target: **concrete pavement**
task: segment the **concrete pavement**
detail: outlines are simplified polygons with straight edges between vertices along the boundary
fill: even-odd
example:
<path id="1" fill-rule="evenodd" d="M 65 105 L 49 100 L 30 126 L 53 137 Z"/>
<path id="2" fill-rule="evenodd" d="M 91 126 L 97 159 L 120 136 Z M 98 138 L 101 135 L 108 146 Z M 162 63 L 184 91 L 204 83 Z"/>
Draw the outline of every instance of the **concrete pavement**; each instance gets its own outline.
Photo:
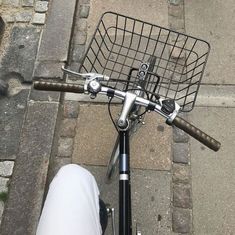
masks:
<path id="1" fill-rule="evenodd" d="M 197 107 L 192 113 L 190 120 L 198 126 L 205 130 L 217 139 L 221 141 L 222 146 L 219 152 L 215 153 L 205 148 L 203 145 L 192 139 L 191 140 L 192 177 L 193 200 L 194 208 L 193 212 L 194 234 L 198 235 L 202 235 L 206 234 L 210 235 L 233 234 L 235 230 L 235 202 L 234 198 L 235 190 L 234 184 L 235 180 L 234 142 L 235 136 L 235 127 L 234 122 L 235 112 L 235 108 L 209 107 Z"/>
<path id="2" fill-rule="evenodd" d="M 131 173 L 132 175 L 132 196 L 133 218 L 133 226 L 135 230 L 136 223 L 138 223 L 142 232 L 147 235 L 158 234 L 172 235 L 171 226 L 171 198 L 169 197 L 170 193 L 171 175 L 169 172 L 165 171 L 164 172 L 151 170 L 146 170 L 133 169 Z M 106 171 L 106 167 L 86 165 L 84 165 L 95 177 L 98 183 L 102 199 L 111 204 L 115 209 L 115 218 L 116 228 L 118 228 L 118 178 L 110 185 L 104 184 L 104 176 Z M 111 222 L 109 222 L 106 234 L 111 234 Z M 157 220 L 158 215 L 162 215 L 162 219 L 159 223 Z"/>
<path id="3" fill-rule="evenodd" d="M 221 1 L 223 0 L 210 0 L 206 1 L 200 0 L 197 1 L 189 0 L 185 2 L 185 17 L 186 29 L 187 33 L 194 35 L 194 36 L 199 37 L 209 42 L 211 46 L 211 51 L 203 83 L 215 84 L 234 85 L 235 83 L 234 77 L 235 71 L 234 62 L 235 64 L 235 46 L 233 42 L 235 35 L 235 29 L 233 26 L 235 23 L 234 15 L 235 9 L 234 0 Z"/>
<path id="4" fill-rule="evenodd" d="M 111 0 L 105 1 L 105 5 L 102 0 L 91 0 L 91 8 L 88 21 L 88 33 L 89 37 L 92 35 L 98 23 L 98 21 L 103 13 L 108 11 L 112 11 L 138 19 L 148 22 L 154 23 L 161 26 L 166 27 L 168 26 L 168 6 L 167 1 L 163 0 L 156 0 L 158 1 L 153 0 L 141 1 L 143 0 L 127 1 L 123 0 L 119 1 Z M 150 10 L 151 14 L 145 14 Z"/>
<path id="5" fill-rule="evenodd" d="M 217 153 L 210 151 L 194 140 L 191 140 L 192 177 L 193 207 L 193 213 L 194 235 L 201 235 L 234 234 L 235 208 L 234 192 L 235 168 L 234 162 L 235 114 L 234 110 L 235 106 L 234 66 L 235 60 L 234 54 L 235 48 L 234 43 L 235 29 L 231 26 L 235 24 L 234 13 L 235 9 L 233 0 L 225 1 L 218 0 L 214 1 L 202 1 L 204 0 L 194 1 L 190 0 L 185 2 L 185 6 L 186 32 L 207 40 L 211 45 L 211 51 L 203 80 L 203 86 L 199 92 L 197 105 L 201 107 L 195 108 L 189 116 L 191 121 L 195 123 L 196 125 L 221 141 L 222 145 L 221 150 Z"/>
<path id="6" fill-rule="evenodd" d="M 116 139 L 117 133 L 109 116 L 107 105 L 90 105 L 82 104 L 80 108 L 79 116 L 77 122 L 76 134 L 72 159 L 74 163 L 90 164 L 106 166 L 108 163 L 111 152 Z M 131 140 L 131 146 L 130 151 L 133 158 L 131 158 L 131 164 L 132 168 L 158 170 L 171 170 L 171 150 L 172 128 L 165 125 L 163 118 L 157 116 L 153 114 L 147 114 L 145 120 L 146 124 L 138 132 L 138 134 L 134 135 Z M 113 116 L 116 117 L 121 110 L 121 105 L 111 107 Z"/>

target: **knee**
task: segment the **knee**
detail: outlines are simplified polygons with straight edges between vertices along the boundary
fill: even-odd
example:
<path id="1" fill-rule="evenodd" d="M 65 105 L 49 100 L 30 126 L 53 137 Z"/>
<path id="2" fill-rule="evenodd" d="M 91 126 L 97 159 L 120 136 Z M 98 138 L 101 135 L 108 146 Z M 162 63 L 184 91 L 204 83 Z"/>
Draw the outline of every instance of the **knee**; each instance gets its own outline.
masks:
<path id="1" fill-rule="evenodd" d="M 78 180 L 85 179 L 92 179 L 94 178 L 92 174 L 89 171 L 82 167 L 76 164 L 68 164 L 62 167 L 61 167 L 56 176 L 56 177 L 65 179 L 70 180 L 74 179 Z"/>
<path id="2" fill-rule="evenodd" d="M 76 171 L 78 168 L 78 166 L 77 164 L 68 164 L 63 166 L 62 166 L 59 170 L 57 174 L 63 174 L 67 172 L 74 171 Z M 79 167 L 79 168 L 83 168 L 81 167 Z"/>

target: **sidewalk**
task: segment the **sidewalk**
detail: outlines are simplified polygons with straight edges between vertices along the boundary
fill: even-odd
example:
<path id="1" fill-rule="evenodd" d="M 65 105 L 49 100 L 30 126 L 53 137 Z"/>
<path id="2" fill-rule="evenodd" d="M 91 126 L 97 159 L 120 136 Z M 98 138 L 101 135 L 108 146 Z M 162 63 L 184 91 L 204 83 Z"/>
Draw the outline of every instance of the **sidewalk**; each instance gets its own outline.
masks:
<path id="1" fill-rule="evenodd" d="M 132 167 L 133 227 L 139 221 L 143 235 L 159 234 L 169 235 L 180 234 L 211 235 L 218 234 L 233 234 L 235 216 L 234 186 L 234 150 L 235 128 L 234 124 L 235 106 L 234 61 L 234 46 L 233 41 L 235 30 L 228 25 L 234 25 L 233 13 L 234 5 L 232 0 L 205 1 L 161 0 L 143 0 L 119 1 L 107 0 L 104 5 L 103 0 L 71 0 L 64 12 L 64 2 L 52 0 L 49 8 L 47 22 L 41 35 L 42 27 L 34 25 L 34 1 L 21 1 L 32 6 L 14 6 L 12 13 L 4 18 L 7 22 L 7 30 L 16 25 L 9 48 L 9 55 L 15 55 L 10 51 L 18 50 L 22 59 L 18 61 L 6 56 L 0 69 L 1 74 L 15 75 L 14 80 L 23 80 L 30 83 L 33 78 L 63 80 L 60 68 L 66 61 L 72 69 L 77 69 L 100 16 L 104 11 L 113 11 L 183 32 L 207 40 L 211 45 L 211 52 L 198 97 L 198 101 L 193 111 L 186 116 L 193 123 L 222 142 L 222 148 L 218 153 L 214 153 L 176 129 L 171 128 L 155 115 L 147 115 L 146 126 L 133 139 L 132 152 Z M 115 131 L 108 116 L 107 107 L 101 103 L 87 103 L 77 95 L 29 91 L 30 86 L 23 85 L 24 90 L 8 100 L 4 98 L 0 100 L 0 107 L 5 110 L 9 100 L 10 104 L 8 119 L 3 113 L 0 117 L 10 129 L 4 129 L 9 138 L 2 137 L 5 149 L 0 146 L 0 159 L 15 163 L 13 176 L 2 176 L 5 185 L 7 185 L 5 178 L 10 178 L 10 188 L 1 230 L 1 235 L 10 234 L 34 235 L 46 186 L 60 166 L 71 162 L 81 164 L 95 175 L 103 198 L 116 208 L 116 223 L 118 218 L 117 211 L 118 181 L 111 185 L 104 184 L 105 167 L 115 139 Z M 29 47 L 23 47 L 25 42 L 21 37 L 28 34 L 32 42 Z M 0 4 L 5 4 L 2 12 L 6 13 L 12 1 L 2 0 Z M 116 106 L 112 108 L 117 113 L 120 107 Z M 162 215 L 162 220 L 157 222 L 158 215 Z M 111 234 L 110 222 L 107 234 Z M 23 22 L 19 15 L 28 21 Z M 20 111 L 16 112 L 15 104 Z M 66 15 L 57 14 L 62 11 Z M 12 15 L 16 15 L 13 22 Z M 69 78 L 69 82 L 75 82 Z"/>
<path id="2" fill-rule="evenodd" d="M 235 129 L 234 124 L 235 108 L 209 107 L 197 107 L 191 116 L 191 121 L 203 129 L 221 141 L 222 147 L 218 153 L 211 152 L 202 145 L 191 139 L 192 177 L 193 201 L 194 208 L 193 211 L 194 234 L 198 235 L 209 234 L 233 234 L 235 230 L 234 220 L 235 222 L 235 204 L 234 197 L 235 189 L 234 184 L 235 178 L 234 171 L 235 167 L 234 158 L 234 147 Z M 199 112 L 202 115 L 198 115 Z"/>
<path id="3" fill-rule="evenodd" d="M 211 152 L 195 141 L 191 140 L 192 177 L 193 209 L 193 222 L 195 235 L 201 235 L 234 234 L 235 228 L 234 224 L 235 216 L 234 184 L 235 180 L 234 167 L 234 151 L 235 127 L 234 123 L 235 117 L 235 91 L 234 68 L 235 58 L 234 56 L 235 46 L 232 42 L 235 34 L 235 29 L 230 25 L 234 25 L 235 21 L 233 16 L 235 8 L 233 1 L 194 1 L 190 0 L 185 2 L 186 29 L 188 33 L 198 35 L 211 43 L 211 51 L 205 75 L 203 81 L 205 85 L 199 92 L 199 106 L 190 115 L 190 120 L 198 126 L 213 136 L 221 141 L 222 147 L 218 153 Z M 210 87 L 214 87 L 214 93 L 210 92 Z M 210 103 L 209 107 L 206 106 Z"/>

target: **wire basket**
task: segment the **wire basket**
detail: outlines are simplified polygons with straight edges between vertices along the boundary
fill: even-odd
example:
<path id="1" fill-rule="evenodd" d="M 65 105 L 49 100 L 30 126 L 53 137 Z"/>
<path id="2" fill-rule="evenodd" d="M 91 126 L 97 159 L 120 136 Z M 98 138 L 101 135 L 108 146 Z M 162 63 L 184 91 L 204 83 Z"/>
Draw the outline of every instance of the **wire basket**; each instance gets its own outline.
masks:
<path id="1" fill-rule="evenodd" d="M 109 81 L 101 82 L 105 85 L 122 90 L 133 89 L 138 85 L 138 71 L 140 64 L 148 61 L 151 56 L 157 57 L 153 71 L 148 77 L 144 90 L 151 95 L 152 101 L 156 101 L 157 97 L 168 98 L 174 99 L 181 107 L 181 111 L 190 111 L 194 108 L 195 101 L 207 60 L 210 48 L 209 44 L 202 40 L 139 20 L 112 12 L 105 12 L 101 18 L 81 63 L 80 72 L 94 72 L 107 75 L 111 78 Z"/>

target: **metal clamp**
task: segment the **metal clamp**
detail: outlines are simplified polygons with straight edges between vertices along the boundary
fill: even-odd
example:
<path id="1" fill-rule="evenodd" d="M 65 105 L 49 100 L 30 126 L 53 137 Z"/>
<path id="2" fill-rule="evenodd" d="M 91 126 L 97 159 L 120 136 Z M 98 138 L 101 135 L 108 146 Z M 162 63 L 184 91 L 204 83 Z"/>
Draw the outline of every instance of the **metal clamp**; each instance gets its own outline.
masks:
<path id="1" fill-rule="evenodd" d="M 99 81 L 108 81 L 109 79 L 109 77 L 105 75 L 94 73 L 80 73 L 67 69 L 63 66 L 61 67 L 63 68 L 61 68 L 64 73 L 72 75 L 79 77 L 82 77 L 86 79 L 84 86 L 84 90 L 85 92 L 83 93 L 89 93 L 88 90 L 88 86 L 90 82 L 94 80 Z"/>
<path id="2" fill-rule="evenodd" d="M 174 104 L 173 106 L 175 107 L 168 113 L 165 112 L 167 111 L 163 111 L 164 104 L 163 106 L 164 101 L 167 101 L 165 100 L 160 98 L 158 101 L 161 107 L 161 109 L 165 115 L 166 119 L 167 118 L 166 122 L 170 125 L 171 125 L 173 121 L 179 112 L 180 108 L 181 108 L 179 104 L 178 104 L 173 100 L 170 101 L 175 103 Z"/>
<path id="3" fill-rule="evenodd" d="M 167 120 L 168 123 L 172 123 L 175 118 L 179 112 L 180 108 L 181 108 L 180 105 L 178 105 L 175 101 L 175 109 L 172 114 L 170 114 L 168 119 Z"/>

